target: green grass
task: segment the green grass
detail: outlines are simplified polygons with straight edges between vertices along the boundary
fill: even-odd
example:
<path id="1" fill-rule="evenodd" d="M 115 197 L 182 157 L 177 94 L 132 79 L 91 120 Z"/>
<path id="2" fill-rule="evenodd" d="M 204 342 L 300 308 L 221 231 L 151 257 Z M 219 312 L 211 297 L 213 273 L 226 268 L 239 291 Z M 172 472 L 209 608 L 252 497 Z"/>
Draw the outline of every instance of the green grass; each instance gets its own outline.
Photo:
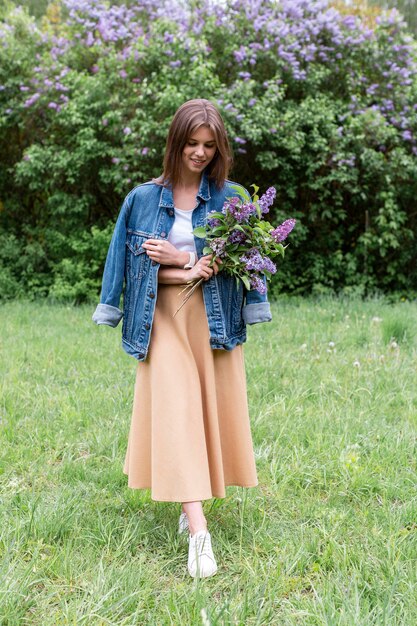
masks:
<path id="1" fill-rule="evenodd" d="M 77 308 L 15 302 L 1 306 L 0 423 L 0 624 L 5 625 L 217 625 L 417 625 L 417 471 L 416 304 L 328 299 L 318 300 L 281 300 L 273 305 L 273 323 L 251 327 L 245 350 L 253 436 L 260 485 L 254 488 L 227 487 L 227 498 L 203 502 L 220 571 L 214 577 L 197 581 L 190 578 L 186 568 L 187 538 L 176 535 L 180 504 L 152 502 L 149 491 L 128 489 L 122 467 L 127 441 L 136 362 L 120 349 L 120 331 L 91 324 L 92 307 Z"/>

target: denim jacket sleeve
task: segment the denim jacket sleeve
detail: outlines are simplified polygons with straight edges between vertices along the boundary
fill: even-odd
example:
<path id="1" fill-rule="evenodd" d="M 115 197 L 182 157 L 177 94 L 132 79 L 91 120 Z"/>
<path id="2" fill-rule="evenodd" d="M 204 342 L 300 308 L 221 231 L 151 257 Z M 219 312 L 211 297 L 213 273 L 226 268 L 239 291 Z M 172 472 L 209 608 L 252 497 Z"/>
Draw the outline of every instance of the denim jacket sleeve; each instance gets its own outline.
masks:
<path id="1" fill-rule="evenodd" d="M 263 322 L 268 322 L 272 320 L 270 305 L 267 298 L 267 293 L 261 294 L 257 289 L 246 291 L 245 303 L 243 307 L 242 314 L 245 324 L 253 324 Z M 266 285 L 266 278 L 263 277 L 264 284 Z"/>
<path id="2" fill-rule="evenodd" d="M 108 251 L 104 269 L 100 301 L 91 319 L 98 325 L 105 324 L 114 327 L 118 325 L 123 316 L 123 312 L 119 308 L 120 299 L 123 290 L 126 248 L 126 232 L 129 215 L 131 209 L 130 194 L 127 195 L 123 203 L 114 230 Z"/>

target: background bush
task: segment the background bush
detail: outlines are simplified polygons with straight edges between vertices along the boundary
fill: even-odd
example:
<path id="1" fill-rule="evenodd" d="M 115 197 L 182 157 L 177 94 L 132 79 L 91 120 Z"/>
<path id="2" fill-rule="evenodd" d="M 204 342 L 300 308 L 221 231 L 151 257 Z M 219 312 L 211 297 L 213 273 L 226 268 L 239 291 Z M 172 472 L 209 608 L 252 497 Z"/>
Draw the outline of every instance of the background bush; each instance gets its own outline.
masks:
<path id="1" fill-rule="evenodd" d="M 262 0 L 256 5 L 248 0 L 229 0 L 225 6 L 197 0 L 187 3 L 149 1 L 128 5 L 89 0 L 66 0 L 49 4 L 44 15 L 36 19 L 10 3 L 2 9 L 0 27 L 0 296 L 5 299 L 27 294 L 79 301 L 97 297 L 106 249 L 122 199 L 132 187 L 160 173 L 166 133 L 173 113 L 186 98 L 203 97 L 216 101 L 225 119 L 235 152 L 234 178 L 248 186 L 255 181 L 263 190 L 273 184 L 278 190 L 274 222 L 292 216 L 299 219 L 286 259 L 274 279 L 273 290 L 303 293 L 340 290 L 364 293 L 374 290 L 412 292 L 417 288 L 416 230 L 417 164 L 417 66 L 415 42 L 397 12 L 379 15 L 373 8 L 364 13 L 318 0 Z"/>

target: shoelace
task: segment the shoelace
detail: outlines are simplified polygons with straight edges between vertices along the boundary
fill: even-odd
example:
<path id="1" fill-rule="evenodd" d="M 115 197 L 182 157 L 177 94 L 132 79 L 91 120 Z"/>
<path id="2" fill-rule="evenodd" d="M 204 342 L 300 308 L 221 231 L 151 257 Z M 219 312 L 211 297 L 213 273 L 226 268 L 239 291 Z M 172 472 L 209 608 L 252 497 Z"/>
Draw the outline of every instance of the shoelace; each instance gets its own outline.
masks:
<path id="1" fill-rule="evenodd" d="M 205 555 L 212 559 L 211 542 L 211 537 L 208 535 L 204 535 L 196 537 L 196 550 L 198 557 Z"/>

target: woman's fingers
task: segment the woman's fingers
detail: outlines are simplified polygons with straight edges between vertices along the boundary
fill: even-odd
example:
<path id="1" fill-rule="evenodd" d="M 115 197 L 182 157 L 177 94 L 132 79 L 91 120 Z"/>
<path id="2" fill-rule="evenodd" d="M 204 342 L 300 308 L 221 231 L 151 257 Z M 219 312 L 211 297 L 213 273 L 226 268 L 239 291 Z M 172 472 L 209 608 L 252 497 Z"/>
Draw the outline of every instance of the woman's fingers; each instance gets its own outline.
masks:
<path id="1" fill-rule="evenodd" d="M 215 259 L 217 260 L 213 263 L 213 267 L 214 273 L 216 276 L 220 268 L 219 267 L 219 263 L 223 262 L 219 259 Z"/>
<path id="2" fill-rule="evenodd" d="M 148 239 L 141 245 L 145 250 L 147 255 L 153 260 L 165 265 L 174 265 L 178 264 L 178 259 L 179 251 L 168 240 Z"/>
<path id="3" fill-rule="evenodd" d="M 150 240 L 146 240 L 142 245 L 142 247 L 146 250 L 153 250 L 157 249 L 159 242 L 158 240 L 148 239 Z"/>
<path id="4" fill-rule="evenodd" d="M 211 260 L 206 257 L 202 257 L 197 263 L 195 267 L 196 267 L 196 269 L 197 275 L 205 280 L 207 280 L 212 276 L 213 272 L 213 268 L 209 266 L 210 261 Z"/>

